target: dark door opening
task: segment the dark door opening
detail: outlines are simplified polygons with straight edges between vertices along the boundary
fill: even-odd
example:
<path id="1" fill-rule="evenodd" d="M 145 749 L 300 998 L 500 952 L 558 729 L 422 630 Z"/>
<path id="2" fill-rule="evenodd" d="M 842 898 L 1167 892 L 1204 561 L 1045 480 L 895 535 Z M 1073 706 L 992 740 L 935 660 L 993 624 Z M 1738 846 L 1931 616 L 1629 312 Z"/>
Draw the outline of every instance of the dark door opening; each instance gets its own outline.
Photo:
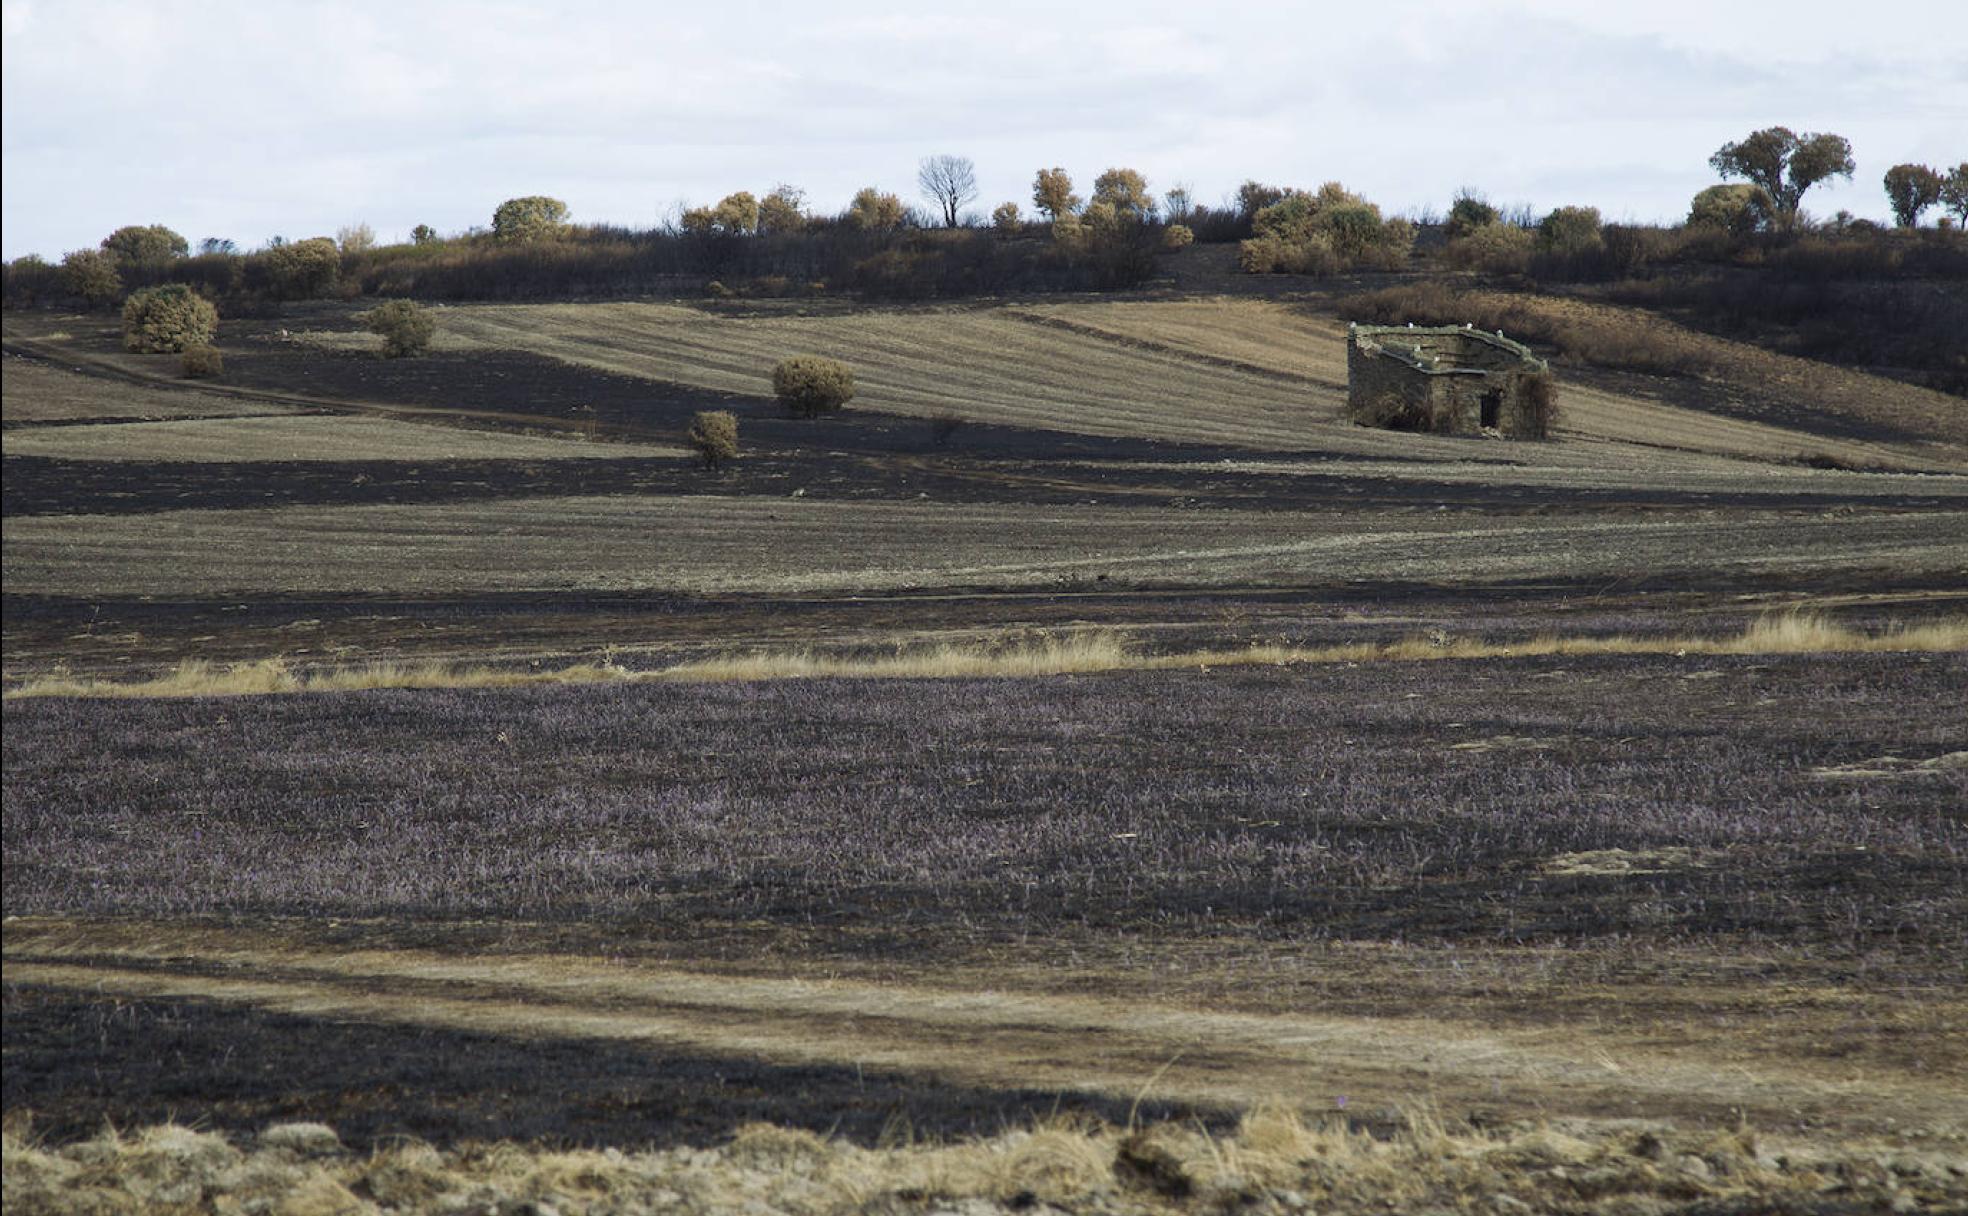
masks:
<path id="1" fill-rule="evenodd" d="M 1502 394 L 1501 390 L 1490 390 L 1482 395 L 1480 407 L 1480 425 L 1486 429 L 1494 429 L 1499 425 Z"/>

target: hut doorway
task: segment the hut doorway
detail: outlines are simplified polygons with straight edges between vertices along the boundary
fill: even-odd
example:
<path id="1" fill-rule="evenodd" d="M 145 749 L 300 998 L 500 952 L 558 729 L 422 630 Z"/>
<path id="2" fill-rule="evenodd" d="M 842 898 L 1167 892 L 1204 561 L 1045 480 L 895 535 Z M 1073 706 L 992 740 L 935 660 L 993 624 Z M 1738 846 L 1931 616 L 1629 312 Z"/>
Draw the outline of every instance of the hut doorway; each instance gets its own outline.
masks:
<path id="1" fill-rule="evenodd" d="M 1489 390 L 1482 395 L 1480 405 L 1480 427 L 1487 429 L 1496 429 L 1499 425 L 1503 394 L 1501 390 Z"/>

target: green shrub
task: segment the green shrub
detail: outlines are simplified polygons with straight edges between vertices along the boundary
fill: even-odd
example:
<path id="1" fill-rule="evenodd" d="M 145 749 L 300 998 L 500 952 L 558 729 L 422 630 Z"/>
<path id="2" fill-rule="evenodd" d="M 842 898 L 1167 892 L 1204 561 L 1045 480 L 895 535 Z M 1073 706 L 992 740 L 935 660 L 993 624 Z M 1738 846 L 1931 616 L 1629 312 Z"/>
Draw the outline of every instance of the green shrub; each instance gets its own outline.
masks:
<path id="1" fill-rule="evenodd" d="M 122 297 L 123 285 L 114 255 L 101 250 L 85 250 L 71 251 L 63 257 L 60 273 L 61 286 L 69 293 L 82 299 L 91 307 L 97 307 Z"/>
<path id="2" fill-rule="evenodd" d="M 1537 233 L 1537 244 L 1542 251 L 1573 255 L 1596 247 L 1602 243 L 1600 232 L 1602 225 L 1601 214 L 1593 207 L 1567 206 L 1554 209 L 1540 221 Z"/>
<path id="3" fill-rule="evenodd" d="M 1410 255 L 1415 235 L 1413 226 L 1402 219 L 1384 220 L 1378 207 L 1331 181 L 1314 194 L 1296 190 L 1257 211 L 1252 220 L 1253 237 L 1240 245 L 1239 264 L 1250 273 L 1332 274 L 1356 267 L 1391 268 L 1401 265 Z"/>
<path id="4" fill-rule="evenodd" d="M 408 357 L 421 354 L 427 350 L 435 333 L 436 323 L 431 313 L 411 299 L 386 300 L 357 317 L 367 330 L 384 338 L 384 356 L 392 358 Z"/>
<path id="5" fill-rule="evenodd" d="M 706 468 L 714 469 L 721 463 L 735 458 L 739 455 L 737 419 L 733 413 L 721 410 L 696 412 L 686 433 L 687 441 L 703 460 Z"/>
<path id="6" fill-rule="evenodd" d="M 223 356 L 216 347 L 207 344 L 187 347 L 181 355 L 181 365 L 182 375 L 187 378 L 213 378 L 223 374 L 224 366 Z"/>
<path id="7" fill-rule="evenodd" d="M 1162 243 L 1164 248 L 1170 250 L 1178 250 L 1192 244 L 1195 238 L 1194 231 L 1185 224 L 1173 223 L 1166 226 L 1163 231 Z"/>
<path id="8" fill-rule="evenodd" d="M 1239 243 L 1239 267 L 1247 273 L 1280 273 L 1310 275 L 1330 275 L 1345 270 L 1345 262 L 1334 249 L 1330 234 L 1314 231 L 1294 241 L 1277 235 L 1263 234 Z"/>
<path id="9" fill-rule="evenodd" d="M 1474 229 L 1446 245 L 1445 256 L 1451 265 L 1460 269 L 1477 270 L 1493 273 L 1519 273 L 1526 269 L 1535 241 L 1533 234 L 1527 230 L 1506 223 L 1493 223 Z"/>
<path id="10" fill-rule="evenodd" d="M 545 196 L 526 196 L 507 200 L 496 208 L 493 217 L 493 233 L 496 239 L 507 242 L 521 242 L 555 238 L 564 233 L 570 210 L 564 201 Z"/>
<path id="11" fill-rule="evenodd" d="M 1968 225 L 1968 161 L 1952 169 L 1943 177 L 1940 196 L 1941 203 L 1951 214 L 1957 224 Z"/>
<path id="12" fill-rule="evenodd" d="M 1928 166 L 1907 163 L 1893 166 L 1884 175 L 1883 184 L 1897 224 L 1902 227 L 1917 227 L 1921 213 L 1941 201 L 1944 177 Z"/>
<path id="13" fill-rule="evenodd" d="M 333 238 L 316 237 L 277 246 L 266 251 L 263 260 L 275 294 L 284 299 L 303 299 L 325 294 L 339 278 L 341 266 L 341 252 Z"/>
<path id="14" fill-rule="evenodd" d="M 1466 237 L 1479 230 L 1498 223 L 1501 217 L 1496 207 L 1471 190 L 1466 188 L 1458 192 L 1452 203 L 1445 226 L 1445 235 L 1452 241 Z"/>
<path id="15" fill-rule="evenodd" d="M 131 226 L 118 229 L 103 240 L 101 248 L 124 265 L 152 267 L 186 256 L 189 251 L 188 242 L 183 236 L 163 225 Z"/>
<path id="16" fill-rule="evenodd" d="M 1767 223 L 1775 204 L 1763 187 L 1746 183 L 1712 185 L 1699 192 L 1692 200 L 1687 223 L 1691 226 L 1706 227 L 1738 235 L 1747 235 Z"/>
<path id="17" fill-rule="evenodd" d="M 139 352 L 179 352 L 193 346 L 208 345 L 215 334 L 218 316 L 215 306 L 183 284 L 168 284 L 140 290 L 127 297 L 123 307 L 124 339 L 126 349 Z"/>
<path id="18" fill-rule="evenodd" d="M 411 242 L 416 245 L 427 245 L 437 243 L 440 239 L 438 232 L 431 225 L 419 223 L 411 230 Z"/>
<path id="19" fill-rule="evenodd" d="M 855 395 L 856 387 L 852 369 L 840 361 L 819 356 L 795 356 L 782 361 L 772 370 L 772 381 L 775 394 L 791 413 L 801 417 L 813 417 L 822 413 L 837 411 Z"/>

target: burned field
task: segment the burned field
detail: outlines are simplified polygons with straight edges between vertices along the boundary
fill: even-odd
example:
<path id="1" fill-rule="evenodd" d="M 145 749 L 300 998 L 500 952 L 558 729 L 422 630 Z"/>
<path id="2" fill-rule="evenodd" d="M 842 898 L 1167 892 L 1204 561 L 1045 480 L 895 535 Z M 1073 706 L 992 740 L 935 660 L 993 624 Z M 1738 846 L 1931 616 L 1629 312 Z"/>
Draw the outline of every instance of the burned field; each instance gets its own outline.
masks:
<path id="1" fill-rule="evenodd" d="M 1951 1161 L 1966 1137 L 1950 1079 L 1968 1065 L 1958 946 L 1968 921 L 1968 737 L 1951 708 L 1968 676 L 1962 651 L 1448 657 L 1455 642 L 1726 636 L 1767 615 L 1805 609 L 1865 635 L 1954 618 L 1968 561 L 1968 438 L 1927 390 L 1840 381 L 1840 410 L 1819 418 L 1779 381 L 1693 381 L 1568 369 L 1568 421 L 1550 444 L 1397 435 L 1344 424 L 1343 326 L 1304 302 L 1175 298 L 868 311 L 636 303 L 452 308 L 428 358 L 378 360 L 341 304 L 227 324 L 223 380 L 174 385 L 98 323 L 8 317 L 5 441 L 5 1110 L 49 1151 L 90 1157 L 100 1128 L 185 1120 L 245 1141 L 273 1121 L 321 1120 L 379 1165 L 406 1135 L 467 1158 L 486 1143 L 744 1155 L 765 1119 L 832 1165 L 945 1138 L 1052 1178 L 1020 1152 L 1100 1153 L 1098 1179 L 1144 1169 L 1093 1123 L 1186 1125 L 1188 1178 L 1266 1142 L 1356 1153 L 1413 1152 L 1522 1157 L 1524 1178 L 1479 1183 L 1445 1175 L 1424 1197 L 1575 1194 L 1523 1140 L 1566 1128 L 1579 1154 L 1645 1160 L 1633 1189 L 1691 1205 L 1820 1184 L 1766 1152 L 1710 1143 L 1749 1122 L 1794 1152 L 1881 1143 Z M 1112 635 L 1141 656 L 1412 641 L 1425 661 L 1306 662 L 1011 678 L 666 681 L 651 673 L 704 659 L 808 651 L 850 664 L 943 645 L 1004 646 Z M 11 695 L 51 673 L 127 683 L 186 663 L 279 660 L 302 672 L 416 661 L 535 673 L 606 664 L 613 683 L 119 700 Z M 865 393 L 837 418 L 785 418 L 760 383 L 781 346 L 853 358 Z M 736 413 L 742 457 L 712 473 L 677 445 L 691 414 Z M 1006 1176 L 961 1192 L 1035 1203 Z M 1919 1196 L 1952 1194 L 1964 1176 L 1935 1167 Z M 1704 1182 L 1672 1163 L 1707 1152 Z"/>
<path id="2" fill-rule="evenodd" d="M 196 702 L 23 701 L 7 705 L 7 907 L 16 914 L 500 918 L 712 924 L 783 914 L 840 924 L 858 935 L 960 928 L 988 936 L 1069 924 L 1208 933 L 1216 923 L 1295 937 L 1529 942 L 1622 935 L 1676 939 L 1765 933 L 1841 949 L 1939 948 L 1960 914 L 1963 771 L 1943 765 L 1909 780 L 1843 781 L 1824 773 L 1877 756 L 1930 757 L 1968 750 L 1968 736 L 1940 707 L 1968 670 L 1957 656 L 1711 658 L 1693 668 L 1641 658 L 1451 662 L 989 681 L 813 682 L 249 699 L 212 706 Z M 1644 857 L 1665 848 L 1673 859 L 1632 882 L 1568 879 L 1559 859 L 1616 849 Z"/>
<path id="3" fill-rule="evenodd" d="M 146 1034 L 202 1035 L 203 998 L 291 1011 L 340 1009 L 459 1033 L 585 1017 L 673 1016 L 664 1036 L 713 1059 L 738 1047 L 799 1068 L 866 1059 L 971 1087 L 1016 1087 L 1021 1051 L 990 1052 L 992 1039 L 1020 1035 L 1052 1052 L 1096 1032 L 1073 1008 L 1026 1011 L 961 1052 L 906 1002 L 915 984 L 1133 1002 L 1137 1012 L 1193 1002 L 1263 1020 L 1311 1013 L 1371 1028 L 1430 1009 L 1445 1041 L 1481 1032 L 1616 1053 L 1631 1076 L 1518 1078 L 1507 1087 L 1449 1061 L 1419 1083 L 1438 1101 L 1607 1115 L 1664 1109 L 1701 1122 L 1727 1106 L 1860 1132 L 1944 1106 L 1927 1079 L 1962 1067 L 1957 946 L 1964 908 L 1968 734 L 1941 707 L 1968 672 L 1958 655 L 1505 661 L 987 681 L 839 682 L 249 698 L 224 703 L 19 701 L 6 706 L 6 892 L 12 1053 L 31 1066 L 8 1102 L 44 1110 L 53 1127 L 89 1127 L 115 1103 L 57 1068 L 62 1034 L 93 1034 L 43 987 L 89 969 L 132 1003 L 126 1068 L 144 1069 Z M 1254 1047 L 1204 1026 L 1157 1092 L 1213 1110 L 1265 1097 L 1274 1075 L 1238 1064 Z M 335 1108 L 325 1089 L 295 1106 L 250 1086 L 222 1101 L 176 1095 L 177 1111 L 243 1127 L 275 1110 L 319 1116 Z M 781 977 L 856 977 L 872 987 L 821 1009 L 772 1013 L 742 988 Z M 1675 1047 L 1757 1078 L 1663 1097 L 1640 1080 Z M 1381 1108 L 1418 1080 L 1365 1043 L 1335 1073 Z M 650 966 L 672 987 L 728 976 L 738 1008 L 696 989 L 639 994 L 631 985 Z M 1153 1046 L 1087 1053 L 1080 1067 L 1146 1076 Z M 256 1022 L 252 1043 L 310 1042 L 305 1018 Z M 931 1092 L 910 1118 L 962 1120 L 977 1104 Z M 874 1018 L 876 1049 L 812 1032 Z M 1031 1110 L 1042 1113 L 1060 1073 L 1030 1064 Z M 582 988 L 574 978 L 597 965 L 630 988 Z M 489 1118 L 474 1134 L 535 1134 L 538 1126 Z M 741 1086 L 727 1097 L 731 1122 L 757 1112 Z M 572 1114 L 561 1138 L 609 1141 Z M 1866 1074 L 1873 1097 L 1856 1099 L 1833 1079 Z M 1703 1044 L 1699 1024 L 1731 1025 L 1728 1042 Z M 1295 1048 L 1274 1045 L 1275 1065 L 1296 1078 Z M 547 1068 L 540 1101 L 566 1093 Z M 522 1084 L 494 1068 L 486 1087 Z M 697 1107 L 715 1125 L 716 1090 Z"/>

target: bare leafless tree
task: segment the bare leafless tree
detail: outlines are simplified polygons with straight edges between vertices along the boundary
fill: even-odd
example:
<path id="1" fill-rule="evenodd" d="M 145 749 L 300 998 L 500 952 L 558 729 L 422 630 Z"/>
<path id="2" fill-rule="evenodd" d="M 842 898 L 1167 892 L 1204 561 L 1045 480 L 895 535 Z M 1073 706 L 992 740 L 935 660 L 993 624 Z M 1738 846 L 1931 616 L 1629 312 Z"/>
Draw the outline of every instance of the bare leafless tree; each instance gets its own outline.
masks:
<path id="1" fill-rule="evenodd" d="M 922 195 L 940 208 L 947 227 L 958 226 L 961 209 L 979 196 L 973 163 L 969 158 L 943 154 L 924 158 L 919 166 L 918 181 Z"/>

